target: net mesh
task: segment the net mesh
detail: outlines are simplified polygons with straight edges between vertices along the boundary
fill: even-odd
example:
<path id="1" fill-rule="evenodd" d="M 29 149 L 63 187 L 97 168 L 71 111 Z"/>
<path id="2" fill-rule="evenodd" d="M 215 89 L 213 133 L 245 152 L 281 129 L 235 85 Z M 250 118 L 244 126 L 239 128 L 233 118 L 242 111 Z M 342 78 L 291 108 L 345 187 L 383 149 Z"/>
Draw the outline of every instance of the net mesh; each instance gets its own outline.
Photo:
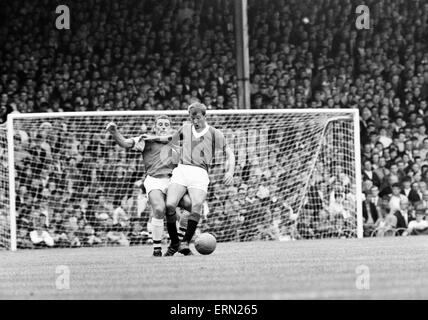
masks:
<path id="1" fill-rule="evenodd" d="M 325 112 L 309 113 L 304 111 L 297 113 L 265 113 L 207 114 L 208 123 L 222 131 L 236 156 L 235 185 L 227 188 L 222 182 L 224 171 L 224 155 L 218 155 L 216 163 L 210 171 L 210 183 L 205 211 L 197 232 L 211 232 L 220 241 L 282 240 L 333 237 L 355 237 L 357 228 L 356 209 L 356 178 L 354 144 L 355 135 L 351 112 Z M 151 130 L 154 124 L 154 114 L 108 115 L 100 115 L 39 118 L 18 118 L 14 120 L 16 187 L 17 234 L 18 248 L 32 248 L 29 232 L 42 226 L 52 237 L 56 246 L 129 245 L 139 244 L 150 240 L 146 232 L 151 212 L 142 182 L 145 177 L 145 169 L 139 152 L 120 148 L 105 130 L 106 124 L 113 121 L 125 137 L 134 137 Z M 7 221 L 7 155 L 4 147 L 1 156 L 2 219 L 0 223 L 1 246 L 8 246 Z M 175 130 L 186 121 L 186 113 L 177 113 L 171 116 Z M 3 129 L 0 144 L 6 146 Z"/>

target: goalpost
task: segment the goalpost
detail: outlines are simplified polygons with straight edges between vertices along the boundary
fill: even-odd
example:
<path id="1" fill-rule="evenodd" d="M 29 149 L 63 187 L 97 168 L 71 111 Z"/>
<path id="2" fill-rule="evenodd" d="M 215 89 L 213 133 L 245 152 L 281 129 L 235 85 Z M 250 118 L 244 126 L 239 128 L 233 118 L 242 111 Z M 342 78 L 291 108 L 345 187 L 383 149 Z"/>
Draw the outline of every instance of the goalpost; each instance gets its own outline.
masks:
<path id="1" fill-rule="evenodd" d="M 358 109 L 276 109 L 272 110 L 210 110 L 207 115 L 208 124 L 214 126 L 223 132 L 236 157 L 235 186 L 227 188 L 222 184 L 224 155 L 217 153 L 210 174 L 211 180 L 206 209 L 200 223 L 200 232 L 211 232 L 219 241 L 289 240 L 334 237 L 362 237 L 361 175 Z M 155 116 L 162 114 L 170 115 L 174 130 L 187 120 L 186 111 L 112 111 L 108 112 L 86 112 L 9 114 L 6 126 L 0 126 L 0 247 L 15 250 L 28 244 L 29 232 L 36 229 L 47 231 L 55 240 L 55 244 L 93 245 L 88 239 L 95 236 L 101 241 L 98 245 L 113 245 L 109 235 L 128 237 L 133 232 L 139 232 L 147 227 L 149 208 L 143 212 L 137 208 L 143 191 L 140 187 L 145 172 L 140 155 L 134 151 L 121 149 L 104 129 L 109 121 L 116 122 L 121 133 L 126 137 L 138 136 L 153 126 Z"/>

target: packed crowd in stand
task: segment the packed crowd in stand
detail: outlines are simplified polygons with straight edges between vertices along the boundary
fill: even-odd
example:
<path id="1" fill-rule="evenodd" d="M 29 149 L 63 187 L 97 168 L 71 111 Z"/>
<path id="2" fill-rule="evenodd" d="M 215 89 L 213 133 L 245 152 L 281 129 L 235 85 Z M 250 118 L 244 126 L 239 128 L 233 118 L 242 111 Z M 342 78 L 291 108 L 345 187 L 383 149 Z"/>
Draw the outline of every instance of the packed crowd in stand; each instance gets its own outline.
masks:
<path id="1" fill-rule="evenodd" d="M 398 235 L 425 233 L 428 227 L 426 216 L 428 205 L 428 123 L 428 5 L 421 1 L 365 1 L 370 10 L 370 30 L 357 30 L 355 25 L 357 1 L 341 0 L 249 0 L 248 5 L 251 95 L 251 108 L 359 108 L 361 119 L 364 235 L 381 234 L 378 227 L 390 227 Z M 185 110 L 191 99 L 198 98 L 210 109 L 238 109 L 233 2 L 225 0 L 200 1 L 110 0 L 71 1 L 69 5 L 72 15 L 70 31 L 54 29 L 56 3 L 49 1 L 17 1 L 6 0 L 0 13 L 0 122 L 4 122 L 8 113 L 113 110 Z M 36 134 L 28 134 L 28 145 L 22 148 L 18 177 L 17 200 L 20 247 L 33 247 L 35 238 L 46 238 L 45 244 L 71 246 L 112 244 L 129 245 L 149 241 L 150 236 L 145 227 L 150 211 L 136 175 L 128 178 L 126 170 L 118 170 L 114 188 L 124 191 L 120 199 L 107 199 L 100 193 L 93 199 L 72 199 L 65 178 L 81 173 L 84 163 L 99 146 L 88 138 L 76 142 L 77 156 L 71 159 L 55 159 L 36 170 L 29 169 L 26 163 L 39 161 L 46 149 L 57 148 L 44 140 L 42 126 Z M 320 183 L 315 187 L 326 189 L 320 203 L 305 206 L 304 211 L 318 211 L 316 220 L 311 213 L 294 217 L 292 210 L 273 204 L 275 189 L 271 179 L 275 174 L 260 171 L 258 181 L 250 181 L 252 175 L 241 177 L 238 170 L 236 185 L 227 191 L 214 184 L 209 198 L 210 218 L 205 220 L 201 228 L 214 233 L 221 240 L 279 239 L 286 234 L 288 238 L 312 238 L 339 222 L 329 221 L 331 185 Z M 267 211 L 257 216 L 266 222 L 245 220 L 244 203 Z M 98 168 L 90 168 L 86 174 L 94 185 L 78 187 L 96 188 Z M 65 204 L 60 209 L 50 212 L 48 222 L 49 200 Z M 331 236 L 347 236 L 336 228 L 327 232 Z M 286 220 L 277 225 L 284 211 L 290 211 Z M 299 225 L 305 225 L 305 233 L 299 232 Z M 1 224 L 7 213 L 0 211 Z M 241 236 L 243 227 L 250 237 Z M 103 221 L 94 225 L 90 219 Z M 285 232 L 290 225 L 298 227 Z M 213 205 L 220 201 L 224 206 Z"/>

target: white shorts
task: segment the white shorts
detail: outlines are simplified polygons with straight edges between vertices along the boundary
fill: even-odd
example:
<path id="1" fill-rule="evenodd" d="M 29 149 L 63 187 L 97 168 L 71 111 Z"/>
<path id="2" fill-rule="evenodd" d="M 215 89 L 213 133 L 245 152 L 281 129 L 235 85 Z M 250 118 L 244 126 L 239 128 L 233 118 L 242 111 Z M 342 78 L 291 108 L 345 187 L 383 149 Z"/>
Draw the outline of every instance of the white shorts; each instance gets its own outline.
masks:
<path id="1" fill-rule="evenodd" d="M 165 194 L 167 193 L 167 189 L 170 182 L 170 178 L 155 178 L 149 175 L 148 174 L 146 178 L 144 181 L 144 186 L 146 190 L 146 194 L 149 195 L 149 193 L 153 190 L 159 190 Z"/>
<path id="2" fill-rule="evenodd" d="M 174 183 L 182 185 L 188 188 L 194 188 L 202 190 L 207 192 L 209 183 L 209 176 L 206 170 L 199 167 L 187 165 L 180 164 L 173 170 L 170 184 Z"/>

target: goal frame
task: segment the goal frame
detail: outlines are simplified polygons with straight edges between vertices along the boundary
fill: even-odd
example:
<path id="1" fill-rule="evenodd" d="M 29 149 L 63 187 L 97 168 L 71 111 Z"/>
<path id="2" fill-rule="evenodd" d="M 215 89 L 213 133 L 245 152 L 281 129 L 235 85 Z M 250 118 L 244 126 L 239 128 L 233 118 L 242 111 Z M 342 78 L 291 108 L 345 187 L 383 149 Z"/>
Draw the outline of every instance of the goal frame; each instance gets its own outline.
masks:
<path id="1" fill-rule="evenodd" d="M 10 251 L 17 251 L 16 199 L 15 181 L 14 132 L 13 124 L 16 119 L 36 118 L 43 119 L 63 117 L 102 116 L 129 116 L 133 115 L 137 116 L 142 115 L 152 116 L 163 115 L 182 115 L 187 112 L 184 110 L 161 110 L 157 111 L 99 111 L 77 112 L 43 113 L 12 113 L 7 115 L 6 132 L 8 159 L 9 200 L 10 236 Z M 357 238 L 363 238 L 362 197 L 361 158 L 360 133 L 359 110 L 355 108 L 349 109 L 319 109 L 309 108 L 307 109 L 250 109 L 208 110 L 207 115 L 259 114 L 298 113 L 329 113 L 338 114 L 342 113 L 349 116 L 352 115 L 354 132 L 355 175 L 356 191 Z M 318 150 L 315 156 L 318 157 Z M 305 183 L 306 188 L 309 183 Z"/>

